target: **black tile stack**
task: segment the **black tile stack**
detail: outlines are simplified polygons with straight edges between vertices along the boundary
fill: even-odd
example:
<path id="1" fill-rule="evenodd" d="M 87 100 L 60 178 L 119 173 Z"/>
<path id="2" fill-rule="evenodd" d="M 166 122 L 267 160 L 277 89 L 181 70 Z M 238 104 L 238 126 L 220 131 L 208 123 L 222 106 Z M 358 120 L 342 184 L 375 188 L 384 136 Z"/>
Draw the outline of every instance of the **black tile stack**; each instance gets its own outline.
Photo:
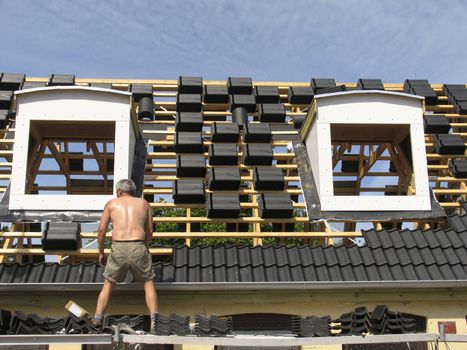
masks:
<path id="1" fill-rule="evenodd" d="M 75 75 L 69 74 L 53 74 L 49 77 L 48 86 L 70 86 L 75 84 Z"/>
<path id="2" fill-rule="evenodd" d="M 48 84 L 44 82 L 26 81 L 25 81 L 22 86 L 22 90 L 34 88 L 36 88 L 44 87 Z"/>
<path id="3" fill-rule="evenodd" d="M 143 120 L 154 120 L 154 110 L 153 89 L 152 85 L 146 84 L 130 84 L 129 89 L 132 93 L 133 99 L 138 105 L 138 119 Z"/>
<path id="4" fill-rule="evenodd" d="M 201 179 L 179 179 L 174 181 L 172 194 L 174 203 L 179 204 L 179 203 L 192 204 L 202 204 L 205 202 L 205 198 L 204 181 Z"/>
<path id="5" fill-rule="evenodd" d="M 340 335 L 344 336 L 355 335 L 361 335 L 370 333 L 371 324 L 370 321 L 370 316 L 368 312 L 366 307 L 358 307 L 352 312 L 346 313 L 340 316 L 338 320 L 334 320 L 333 323 L 339 323 Z"/>
<path id="6" fill-rule="evenodd" d="M 314 93 L 314 88 L 310 87 L 289 87 L 288 92 L 288 101 L 290 104 L 307 105 L 311 104 L 313 100 L 315 92 Z"/>
<path id="7" fill-rule="evenodd" d="M 463 159 L 451 159 L 449 162 L 449 169 L 453 177 L 458 178 L 467 178 L 467 160 Z"/>
<path id="8" fill-rule="evenodd" d="M 174 148 L 176 153 L 203 153 L 204 149 L 202 136 L 202 132 L 193 132 L 179 131 L 175 133 L 175 141 Z"/>
<path id="9" fill-rule="evenodd" d="M 357 89 L 364 90 L 385 90 L 382 82 L 381 79 L 359 79 L 357 83 Z"/>
<path id="10" fill-rule="evenodd" d="M 424 128 L 425 134 L 448 134 L 451 128 L 449 121 L 444 115 L 433 115 L 425 114 L 424 117 Z"/>
<path id="11" fill-rule="evenodd" d="M 252 78 L 233 77 L 229 77 L 227 81 L 227 88 L 230 95 L 229 99 L 230 105 L 230 110 L 232 114 L 232 121 L 238 123 L 242 127 L 248 123 L 248 113 L 256 113 L 256 99 L 253 91 Z"/>
<path id="12" fill-rule="evenodd" d="M 206 160 L 204 156 L 205 148 L 203 144 L 202 130 L 203 126 L 202 99 L 204 89 L 202 77 L 192 77 L 180 76 L 178 80 L 178 90 L 176 107 L 177 111 L 175 127 L 176 131 L 175 136 L 174 149 L 177 154 L 176 167 L 176 175 L 178 179 L 173 182 L 173 199 L 175 204 L 201 204 L 205 203 L 205 191 L 204 178 L 206 175 Z M 198 179 L 183 179 L 185 178 L 200 178 Z"/>
<path id="13" fill-rule="evenodd" d="M 92 323 L 90 319 L 85 317 L 78 317 L 70 313 L 64 320 L 64 329 L 66 334 L 96 334 L 101 333 L 101 330 L 95 327 Z"/>
<path id="14" fill-rule="evenodd" d="M 178 112 L 176 116 L 175 129 L 178 133 L 180 131 L 197 132 L 201 132 L 203 125 L 203 117 L 201 112 Z"/>
<path id="15" fill-rule="evenodd" d="M 9 116 L 12 115 L 13 117 L 13 113 L 11 110 L 11 105 L 13 97 L 13 91 L 0 91 L 0 128 L 5 128 L 7 124 Z"/>
<path id="16" fill-rule="evenodd" d="M 285 182 L 283 172 L 280 168 L 263 166 L 261 167 L 257 167 L 254 169 L 253 176 L 254 186 L 255 190 L 264 191 L 280 191 L 284 190 Z"/>
<path id="17" fill-rule="evenodd" d="M 336 87 L 336 84 L 335 79 L 331 78 L 312 78 L 310 82 L 310 86 L 313 90 L 315 94 L 321 90 L 326 89 L 331 89 Z"/>
<path id="18" fill-rule="evenodd" d="M 204 103 L 223 104 L 228 104 L 229 102 L 229 94 L 227 88 L 227 86 L 219 86 L 205 85 L 204 90 Z"/>
<path id="19" fill-rule="evenodd" d="M 46 222 L 45 229 L 42 234 L 42 246 L 44 250 L 79 250 L 81 243 L 80 235 L 81 231 L 81 226 L 79 223 L 69 222 Z"/>
<path id="20" fill-rule="evenodd" d="M 293 216 L 293 208 L 292 203 L 291 196 L 286 194 L 266 194 L 262 193 L 259 197 L 259 211 L 261 218 L 289 218 Z"/>
<path id="21" fill-rule="evenodd" d="M 0 73 L 0 90 L 6 90 L 13 91 L 21 89 L 25 80 L 25 74 L 17 73 Z"/>
<path id="22" fill-rule="evenodd" d="M 60 318 L 56 319 L 45 317 L 47 318 L 40 318 L 36 313 L 30 314 L 25 314 L 20 311 L 16 311 L 11 314 L 10 325 L 8 333 L 17 335 L 20 334 L 26 335 L 27 334 L 53 334 L 58 333 L 63 331 L 65 327 L 65 318 Z"/>
<path id="23" fill-rule="evenodd" d="M 213 193 L 209 193 L 207 200 L 207 218 L 238 218 L 240 213 L 240 200 L 238 195 L 229 195 Z"/>
<path id="24" fill-rule="evenodd" d="M 418 80 L 408 79 L 404 81 L 403 91 L 406 93 L 425 97 L 425 104 L 431 106 L 436 105 L 438 100 L 437 95 L 431 87 L 431 86 L 427 80 L 422 79 Z"/>
<path id="25" fill-rule="evenodd" d="M 296 334 L 302 337 L 325 337 L 330 336 L 330 322 L 331 320 L 329 316 L 322 317 L 312 316 L 303 317 L 297 316 L 291 316 L 291 331 Z"/>
<path id="26" fill-rule="evenodd" d="M 463 84 L 443 84 L 443 90 L 444 94 L 448 97 L 448 101 L 454 106 L 458 114 L 467 114 L 467 87 Z"/>
<path id="27" fill-rule="evenodd" d="M 177 112 L 176 128 L 174 148 L 176 153 L 203 153 L 204 149 L 202 135 L 202 104 L 203 82 L 202 77 L 188 77 L 180 76 L 178 80 L 178 88 L 176 108 Z"/>
<path id="28" fill-rule="evenodd" d="M 239 142 L 240 132 L 238 123 L 233 122 L 231 123 L 222 123 L 214 122 L 211 127 L 211 142 L 218 142 L 235 143 Z"/>
<path id="29" fill-rule="evenodd" d="M 463 138 L 459 135 L 449 134 L 436 134 L 433 140 L 435 152 L 439 154 L 463 155 L 465 151 L 465 146 Z"/>
<path id="30" fill-rule="evenodd" d="M 258 112 L 259 116 L 259 122 L 276 123 L 285 123 L 286 113 L 285 108 L 283 104 L 260 104 Z"/>
<path id="31" fill-rule="evenodd" d="M 11 316 L 11 312 L 7 310 L 1 309 L 0 310 L 0 335 L 4 335 L 8 333 L 10 329 Z"/>
<path id="32" fill-rule="evenodd" d="M 323 88 L 316 91 L 315 94 L 315 95 L 332 93 L 343 92 L 347 91 L 347 87 L 344 85 L 339 85 L 339 86 Z"/>
<path id="33" fill-rule="evenodd" d="M 206 161 L 204 155 L 200 154 L 178 154 L 176 162 L 176 175 L 178 178 L 185 177 L 199 177 L 204 178 L 206 174 Z"/>
<path id="34" fill-rule="evenodd" d="M 256 103 L 261 104 L 278 104 L 280 101 L 280 96 L 279 91 L 277 86 L 256 86 L 254 90 L 255 91 Z"/>
<path id="35" fill-rule="evenodd" d="M 190 320 L 190 316 L 181 316 L 176 314 L 172 314 L 165 316 L 161 314 L 156 314 L 156 335 L 175 335 L 184 336 L 190 333 L 189 324 Z"/>
<path id="36" fill-rule="evenodd" d="M 202 315 L 195 315 L 195 334 L 201 337 L 216 336 L 221 337 L 226 336 L 232 334 L 232 317 L 230 316 L 221 317 L 212 315 L 208 318 Z"/>
<path id="37" fill-rule="evenodd" d="M 270 143 L 272 139 L 272 135 L 270 127 L 268 123 L 249 123 L 245 126 L 243 136 L 244 138 L 244 142 L 249 143 Z"/>
<path id="38" fill-rule="evenodd" d="M 234 110 L 238 108 L 242 108 L 248 112 L 249 113 L 255 113 L 256 111 L 256 101 L 254 95 L 250 94 L 252 95 L 231 95 L 230 98 L 230 108 L 232 112 L 232 114 Z"/>
<path id="39" fill-rule="evenodd" d="M 240 176 L 240 171 L 238 168 L 220 167 L 209 168 L 208 177 L 208 187 L 210 191 L 216 190 L 223 191 L 238 191 L 240 184 L 241 177 Z"/>
<path id="40" fill-rule="evenodd" d="M 212 165 L 238 165 L 238 160 L 237 143 L 212 143 L 209 146 L 209 163 L 212 167 Z"/>
<path id="41" fill-rule="evenodd" d="M 243 164 L 246 165 L 258 166 L 259 165 L 272 165 L 273 157 L 273 152 L 271 144 L 261 143 L 249 143 L 243 146 Z"/>
<path id="42" fill-rule="evenodd" d="M 115 325 L 125 325 L 131 328 L 132 330 L 137 331 L 149 332 L 150 328 L 150 315 L 110 315 L 105 317 L 103 323 L 102 328 L 111 327 Z"/>

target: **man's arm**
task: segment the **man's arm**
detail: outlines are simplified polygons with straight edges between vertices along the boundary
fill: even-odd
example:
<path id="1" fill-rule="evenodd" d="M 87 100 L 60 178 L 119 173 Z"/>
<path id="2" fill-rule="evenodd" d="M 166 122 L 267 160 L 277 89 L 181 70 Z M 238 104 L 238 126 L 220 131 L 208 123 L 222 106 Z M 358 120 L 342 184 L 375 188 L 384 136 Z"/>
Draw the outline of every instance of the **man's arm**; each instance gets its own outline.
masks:
<path id="1" fill-rule="evenodd" d="M 148 213 L 146 222 L 145 226 L 146 240 L 148 247 L 152 239 L 153 231 L 153 213 L 149 203 L 147 205 L 148 209 Z"/>
<path id="2" fill-rule="evenodd" d="M 109 203 L 107 203 L 104 209 L 100 219 L 100 222 L 98 230 L 98 239 L 99 259 L 99 263 L 104 266 L 105 266 L 106 262 L 106 260 L 104 252 L 105 241 L 107 229 L 110 221 L 110 216 Z"/>

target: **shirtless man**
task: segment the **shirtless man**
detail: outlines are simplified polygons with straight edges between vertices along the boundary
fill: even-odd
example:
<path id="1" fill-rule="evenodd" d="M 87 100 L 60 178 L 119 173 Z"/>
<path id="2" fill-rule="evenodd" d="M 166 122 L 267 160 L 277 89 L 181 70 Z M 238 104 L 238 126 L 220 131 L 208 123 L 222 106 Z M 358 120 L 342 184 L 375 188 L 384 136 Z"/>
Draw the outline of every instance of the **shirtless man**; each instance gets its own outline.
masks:
<path id="1" fill-rule="evenodd" d="M 102 325 L 103 316 L 109 301 L 112 291 L 116 284 L 123 281 L 130 269 L 134 279 L 142 283 L 144 287 L 146 304 L 151 316 L 151 332 L 154 332 L 156 313 L 158 312 L 157 297 L 153 281 L 154 276 L 151 256 L 148 249 L 148 245 L 152 238 L 153 223 L 152 218 L 152 212 L 147 201 L 133 196 L 136 190 L 135 183 L 129 179 L 124 179 L 117 182 L 116 187 L 117 198 L 110 200 L 106 205 L 102 214 L 98 231 L 99 263 L 105 267 L 104 275 L 105 281 L 97 302 L 96 313 L 93 321 L 94 325 L 98 327 Z M 110 221 L 112 222 L 112 247 L 108 259 L 104 253 L 105 234 Z"/>

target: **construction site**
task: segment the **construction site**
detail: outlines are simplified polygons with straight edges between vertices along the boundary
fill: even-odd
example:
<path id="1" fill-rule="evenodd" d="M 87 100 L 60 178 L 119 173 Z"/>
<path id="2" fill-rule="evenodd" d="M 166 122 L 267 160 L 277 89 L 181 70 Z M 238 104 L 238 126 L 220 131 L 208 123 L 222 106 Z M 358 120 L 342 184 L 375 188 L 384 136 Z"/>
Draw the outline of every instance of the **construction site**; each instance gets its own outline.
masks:
<path id="1" fill-rule="evenodd" d="M 224 80 L 205 80 L 201 77 L 183 76 L 168 80 L 82 78 L 69 73 L 38 77 L 13 73 L 0 73 L 0 309 L 0 349 L 195 349 L 199 350 L 256 349 L 396 350 L 467 349 L 467 186 L 467 86 L 419 79 L 390 83 L 375 79 L 342 82 L 327 78 L 304 78 L 302 82 L 258 81 L 248 77 L 229 77 Z M 156 334 L 149 334 L 149 321 L 142 290 L 131 274 L 116 288 L 101 330 L 95 329 L 87 316 L 76 315 L 64 307 L 71 300 L 92 316 L 99 291 L 104 283 L 103 267 L 98 264 L 97 230 L 102 209 L 115 195 L 115 182 L 130 177 L 137 185 L 137 195 L 150 203 L 154 226 L 150 248 L 160 309 Z M 107 231 L 106 254 L 110 251 L 112 230 Z"/>

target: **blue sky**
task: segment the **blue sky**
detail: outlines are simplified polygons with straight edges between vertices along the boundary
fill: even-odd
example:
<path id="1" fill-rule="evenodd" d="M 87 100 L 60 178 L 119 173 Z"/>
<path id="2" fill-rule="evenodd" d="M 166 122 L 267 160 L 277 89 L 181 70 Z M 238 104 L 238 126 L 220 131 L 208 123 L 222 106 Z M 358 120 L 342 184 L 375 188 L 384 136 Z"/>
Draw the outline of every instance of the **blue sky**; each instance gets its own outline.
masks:
<path id="1" fill-rule="evenodd" d="M 81 77 L 147 78 L 174 79 L 181 75 L 200 75 L 207 79 L 224 79 L 229 76 L 250 76 L 257 80 L 307 81 L 312 77 L 333 77 L 340 81 L 355 81 L 359 78 L 381 78 L 385 82 L 400 82 L 406 78 L 427 78 L 432 82 L 467 82 L 467 22 L 467 1 L 222 1 L 218 0 L 204 1 L 14 1 L 0 0 L 1 21 L 3 30 L 0 39 L 0 70 L 6 72 L 20 72 L 35 76 L 47 76 L 52 73 L 73 73 Z"/>

